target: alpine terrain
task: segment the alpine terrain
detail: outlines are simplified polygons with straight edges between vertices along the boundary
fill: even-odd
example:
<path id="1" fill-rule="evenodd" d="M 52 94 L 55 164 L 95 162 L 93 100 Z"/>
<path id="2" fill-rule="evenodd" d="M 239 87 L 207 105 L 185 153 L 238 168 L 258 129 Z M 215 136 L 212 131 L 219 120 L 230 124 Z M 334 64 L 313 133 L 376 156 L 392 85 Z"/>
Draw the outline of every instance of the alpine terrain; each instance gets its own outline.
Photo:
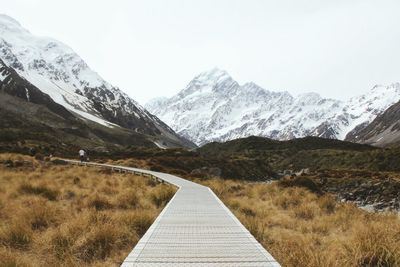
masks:
<path id="1" fill-rule="evenodd" d="M 385 146 L 391 144 L 400 144 L 400 102 L 397 102 L 386 110 L 386 111 L 375 118 L 369 125 L 358 132 L 356 136 L 350 136 L 349 141 L 371 144 L 378 146 Z"/>
<path id="2" fill-rule="evenodd" d="M 160 118 L 180 134 L 199 145 L 214 141 L 225 141 L 253 135 L 267 137 L 280 140 L 285 140 L 307 136 L 316 136 L 326 138 L 345 140 L 347 136 L 354 136 L 390 106 L 400 99 L 400 84 L 396 83 L 388 86 L 377 85 L 363 95 L 344 101 L 325 98 L 316 93 L 309 93 L 293 96 L 285 91 L 268 91 L 252 82 L 241 85 L 237 82 L 225 71 L 216 68 L 196 76 L 182 91 L 170 98 L 159 98 L 151 101 L 145 106 L 148 110 Z"/>
<path id="3" fill-rule="evenodd" d="M 89 139 L 96 139 L 109 142 L 121 143 L 121 135 L 126 140 L 122 143 L 159 146 L 163 147 L 178 146 L 194 146 L 190 142 L 180 137 L 170 128 L 155 116 L 150 113 L 117 87 L 113 86 L 104 80 L 83 61 L 72 49 L 57 40 L 33 35 L 12 18 L 5 15 L 0 15 L 0 73 L 1 93 L 3 124 L 7 123 L 7 129 L 18 128 L 16 121 L 18 117 L 24 117 L 25 129 L 29 124 L 54 129 L 58 122 L 57 129 L 64 129 L 69 128 L 68 133 L 73 135 L 77 128 L 83 131 L 87 130 L 84 135 Z M 64 125 L 60 125 L 60 118 L 70 121 Z M 44 112 L 52 115 L 42 116 Z M 7 116 L 11 117 L 9 121 L 5 121 Z M 34 117 L 33 110 L 37 113 Z"/>

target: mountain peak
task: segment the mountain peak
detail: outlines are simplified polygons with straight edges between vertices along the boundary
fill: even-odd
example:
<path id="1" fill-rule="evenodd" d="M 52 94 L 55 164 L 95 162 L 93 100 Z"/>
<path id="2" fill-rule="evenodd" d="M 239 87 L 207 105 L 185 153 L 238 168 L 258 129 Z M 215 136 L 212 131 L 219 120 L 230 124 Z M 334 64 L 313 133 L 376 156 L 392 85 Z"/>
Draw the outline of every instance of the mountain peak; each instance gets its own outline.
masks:
<path id="1" fill-rule="evenodd" d="M 203 72 L 196 76 L 178 95 L 181 98 L 185 97 L 194 93 L 205 93 L 213 91 L 218 91 L 222 93 L 226 92 L 233 88 L 233 87 L 238 86 L 238 83 L 232 79 L 232 77 L 225 71 L 215 67 L 208 71 Z"/>
<path id="2" fill-rule="evenodd" d="M 224 70 L 222 70 L 216 67 L 212 68 L 212 69 L 201 73 L 194 78 L 197 80 L 215 81 L 231 78 L 231 76 Z"/>

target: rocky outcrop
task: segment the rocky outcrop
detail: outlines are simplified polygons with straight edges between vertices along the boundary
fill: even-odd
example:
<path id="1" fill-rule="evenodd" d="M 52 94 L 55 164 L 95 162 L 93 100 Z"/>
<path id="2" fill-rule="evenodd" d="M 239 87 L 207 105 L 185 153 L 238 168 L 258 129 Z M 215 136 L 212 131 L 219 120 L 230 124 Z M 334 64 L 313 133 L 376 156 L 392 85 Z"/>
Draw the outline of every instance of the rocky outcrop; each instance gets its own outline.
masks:
<path id="1" fill-rule="evenodd" d="M 350 202 L 354 203 L 360 207 L 373 211 L 384 211 L 391 210 L 400 211 L 400 180 L 396 173 L 387 173 L 363 171 L 352 171 L 327 170 L 308 173 L 310 174 L 303 173 L 299 176 L 282 178 L 282 184 L 294 186 L 300 186 L 308 188 L 314 192 L 319 191 L 336 195 L 338 200 L 344 202 Z"/>

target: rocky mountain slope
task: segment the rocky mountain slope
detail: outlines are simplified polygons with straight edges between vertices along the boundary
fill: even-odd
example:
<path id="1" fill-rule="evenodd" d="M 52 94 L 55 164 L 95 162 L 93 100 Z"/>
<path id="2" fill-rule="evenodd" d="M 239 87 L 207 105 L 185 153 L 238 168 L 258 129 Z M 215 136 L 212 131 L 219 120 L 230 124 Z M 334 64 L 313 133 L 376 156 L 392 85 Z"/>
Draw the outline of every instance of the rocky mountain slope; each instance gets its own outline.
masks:
<path id="1" fill-rule="evenodd" d="M 154 142 L 161 146 L 190 146 L 190 142 L 180 137 L 170 128 L 155 116 L 150 113 L 118 88 L 109 84 L 95 72 L 70 48 L 59 41 L 48 38 L 35 36 L 25 29 L 15 20 L 5 15 L 0 15 L 0 57 L 4 66 L 14 70 L 19 76 L 38 89 L 56 103 L 62 106 L 75 116 L 87 122 L 95 122 L 109 128 L 122 127 L 138 133 L 154 137 Z M 27 92 L 25 98 L 29 101 L 29 96 Z"/>
<path id="2" fill-rule="evenodd" d="M 126 146 L 140 146 L 151 147 L 155 146 L 154 142 L 156 137 L 138 133 L 134 131 L 121 127 L 108 127 L 95 122 L 83 120 L 68 109 L 52 100 L 50 96 L 44 93 L 22 77 L 13 69 L 6 66 L 0 58 L 0 151 L 28 152 L 31 148 L 35 148 L 39 151 L 63 156 L 68 155 L 75 155 L 78 148 L 84 148 L 91 151 L 106 152 L 117 150 Z"/>
<path id="3" fill-rule="evenodd" d="M 375 118 L 370 124 L 360 131 L 353 136 L 348 137 L 349 141 L 364 143 L 370 144 L 378 146 L 385 146 L 400 143 L 400 101 L 388 108 L 388 109 L 384 112 Z"/>
<path id="4" fill-rule="evenodd" d="M 323 98 L 315 93 L 310 93 L 294 96 L 285 91 L 281 92 L 266 90 L 253 83 L 238 84 L 227 72 L 217 69 L 213 69 L 197 76 L 181 91 L 176 95 L 170 98 L 159 98 L 151 101 L 145 106 L 148 110 L 163 120 L 178 133 L 200 145 L 214 141 L 225 141 L 253 135 L 267 137 L 280 140 L 285 140 L 307 136 L 315 136 L 327 138 L 345 139 L 347 134 L 355 134 L 368 124 L 391 105 L 400 99 L 400 83 L 387 86 L 376 86 L 363 95 L 345 101 Z"/>

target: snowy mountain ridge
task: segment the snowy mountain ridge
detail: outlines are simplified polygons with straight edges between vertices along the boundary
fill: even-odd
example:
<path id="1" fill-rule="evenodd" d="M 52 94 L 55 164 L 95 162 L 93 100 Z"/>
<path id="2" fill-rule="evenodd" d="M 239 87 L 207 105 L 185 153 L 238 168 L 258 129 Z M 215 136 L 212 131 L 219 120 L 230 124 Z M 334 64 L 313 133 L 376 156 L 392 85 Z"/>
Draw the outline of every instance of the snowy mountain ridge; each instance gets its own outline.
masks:
<path id="1" fill-rule="evenodd" d="M 84 95 L 88 88 L 104 88 L 112 91 L 117 96 L 111 101 L 108 95 L 105 95 L 105 99 L 110 105 L 114 105 L 119 102 L 119 98 L 127 96 L 103 80 L 97 73 L 93 72 L 81 58 L 70 48 L 62 43 L 50 38 L 40 37 L 33 36 L 16 21 L 12 18 L 5 15 L 0 15 L 0 56 L 9 66 L 14 68 L 18 73 L 43 91 L 48 94 L 58 103 L 66 106 L 70 109 L 89 119 L 94 120 L 105 125 L 109 125 L 96 111 L 90 108 L 91 103 L 88 98 Z"/>
<path id="2" fill-rule="evenodd" d="M 151 135 L 162 135 L 177 140 L 179 139 L 173 130 L 155 116 L 150 113 L 117 87 L 113 86 L 107 82 L 88 66 L 70 47 L 52 38 L 35 36 L 25 29 L 14 19 L 6 15 L 0 15 L 0 57 L 6 65 L 17 71 L 19 75 L 48 95 L 57 103 L 78 115 L 84 120 L 93 121 L 109 127 L 122 127 L 130 129 L 136 132 Z"/>
<path id="3" fill-rule="evenodd" d="M 252 135 L 267 137 L 280 140 L 286 140 L 299 137 L 314 136 L 329 138 L 345 139 L 348 133 L 354 134 L 393 104 L 400 99 L 400 84 L 398 83 L 387 86 L 378 85 L 373 88 L 363 95 L 344 101 L 325 98 L 316 93 L 307 93 L 295 96 L 285 91 L 281 92 L 269 91 L 251 82 L 240 85 L 225 71 L 216 68 L 198 75 L 181 91 L 171 98 L 159 98 L 151 101 L 145 106 L 148 110 L 159 117 L 177 132 L 187 138 L 200 145 L 213 141 L 225 141 Z"/>

